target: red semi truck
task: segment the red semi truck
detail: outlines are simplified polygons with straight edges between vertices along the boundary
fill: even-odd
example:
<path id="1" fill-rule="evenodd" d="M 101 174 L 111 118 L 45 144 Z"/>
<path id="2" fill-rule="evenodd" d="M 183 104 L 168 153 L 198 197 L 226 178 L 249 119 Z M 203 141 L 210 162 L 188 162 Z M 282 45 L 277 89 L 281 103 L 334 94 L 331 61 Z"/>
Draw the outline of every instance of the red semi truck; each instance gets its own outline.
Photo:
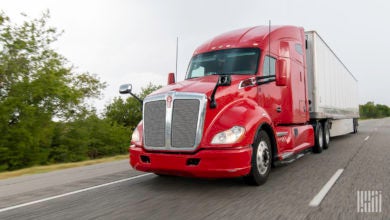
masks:
<path id="1" fill-rule="evenodd" d="M 304 32 L 304 28 L 292 26 L 258 26 L 233 31 L 217 36 L 197 48 L 194 53 L 189 65 L 185 80 L 175 83 L 172 72 L 168 78 L 168 85 L 154 92 L 143 100 L 143 118 L 134 131 L 129 149 L 131 166 L 140 171 L 151 172 L 161 175 L 170 175 L 212 178 L 243 177 L 248 184 L 261 185 L 266 181 L 272 166 L 293 161 L 307 151 L 319 153 L 328 148 L 331 136 L 357 132 L 358 107 L 357 82 L 355 78 L 316 32 Z M 121 85 L 120 93 L 131 93 L 131 84 Z"/>

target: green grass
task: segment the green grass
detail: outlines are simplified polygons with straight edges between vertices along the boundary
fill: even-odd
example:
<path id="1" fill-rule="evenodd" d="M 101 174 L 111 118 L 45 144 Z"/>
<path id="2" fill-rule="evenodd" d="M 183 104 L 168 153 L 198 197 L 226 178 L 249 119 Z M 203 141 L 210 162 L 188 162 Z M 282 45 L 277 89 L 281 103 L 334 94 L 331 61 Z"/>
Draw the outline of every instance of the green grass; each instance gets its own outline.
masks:
<path id="1" fill-rule="evenodd" d="M 50 165 L 40 166 L 36 166 L 13 171 L 10 171 L 0 172 L 0 179 L 5 179 L 19 176 L 33 174 L 50 172 L 52 171 L 65 169 L 84 166 L 102 163 L 126 159 L 130 156 L 127 154 L 125 155 L 120 155 L 98 159 L 84 161 L 69 163 L 54 164 Z"/>

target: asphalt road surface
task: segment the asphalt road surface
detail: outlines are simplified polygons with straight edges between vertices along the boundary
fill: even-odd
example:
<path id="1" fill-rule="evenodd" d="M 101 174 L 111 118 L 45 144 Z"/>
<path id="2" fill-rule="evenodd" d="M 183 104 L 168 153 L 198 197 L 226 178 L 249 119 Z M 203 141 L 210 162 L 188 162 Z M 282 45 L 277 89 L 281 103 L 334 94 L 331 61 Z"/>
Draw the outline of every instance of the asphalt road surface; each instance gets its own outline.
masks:
<path id="1" fill-rule="evenodd" d="M 128 160 L 64 170 L 43 174 L 24 176 L 0 181 L 0 219 L 187 219 L 337 219 L 390 219 L 390 118 L 385 119 L 360 121 L 359 134 L 352 134 L 331 139 L 331 145 L 329 149 L 320 154 L 309 154 L 286 166 L 274 168 L 266 184 L 259 187 L 247 186 L 239 179 L 198 179 L 174 177 L 160 177 L 153 174 L 146 174 L 129 169 Z M 323 199 L 313 199 L 325 189 Z M 371 192 L 374 197 L 362 197 L 366 191 Z M 324 187 L 331 179 L 337 181 Z M 315 200 L 318 205 L 309 205 Z M 366 208 L 371 204 L 371 210 Z"/>

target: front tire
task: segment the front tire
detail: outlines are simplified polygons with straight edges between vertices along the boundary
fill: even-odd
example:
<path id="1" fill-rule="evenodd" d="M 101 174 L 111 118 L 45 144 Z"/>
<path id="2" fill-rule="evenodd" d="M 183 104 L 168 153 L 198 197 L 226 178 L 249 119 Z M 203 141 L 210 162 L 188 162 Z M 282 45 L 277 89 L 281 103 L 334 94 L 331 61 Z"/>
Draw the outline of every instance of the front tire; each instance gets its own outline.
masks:
<path id="1" fill-rule="evenodd" d="M 251 170 L 248 176 L 244 176 L 244 181 L 248 184 L 257 186 L 261 185 L 265 183 L 269 175 L 270 169 L 271 171 L 272 158 L 271 143 L 269 135 L 264 130 L 260 130 L 258 133 L 252 146 L 253 149 L 251 163 Z"/>

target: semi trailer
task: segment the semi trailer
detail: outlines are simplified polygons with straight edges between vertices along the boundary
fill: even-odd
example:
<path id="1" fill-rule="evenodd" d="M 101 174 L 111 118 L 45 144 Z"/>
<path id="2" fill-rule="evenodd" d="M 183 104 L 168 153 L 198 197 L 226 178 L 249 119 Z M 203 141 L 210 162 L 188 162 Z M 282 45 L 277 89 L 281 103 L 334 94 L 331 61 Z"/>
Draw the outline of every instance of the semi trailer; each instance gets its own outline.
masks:
<path id="1" fill-rule="evenodd" d="M 219 178 L 242 177 L 247 184 L 258 185 L 265 184 L 272 166 L 293 161 L 305 152 L 320 153 L 330 145 L 330 137 L 357 132 L 359 115 L 358 106 L 357 80 L 325 42 L 315 31 L 305 32 L 302 27 L 290 26 L 257 26 L 232 31 L 215 37 L 201 45 L 194 52 L 184 80 L 176 83 L 172 72 L 168 76 L 168 85 L 154 92 L 142 100 L 143 118 L 133 132 L 129 150 L 131 166 L 137 170 L 163 175 L 186 176 L 204 178 Z M 125 84 L 120 87 L 120 94 L 129 93 L 136 97 L 131 90 L 131 84 Z"/>

